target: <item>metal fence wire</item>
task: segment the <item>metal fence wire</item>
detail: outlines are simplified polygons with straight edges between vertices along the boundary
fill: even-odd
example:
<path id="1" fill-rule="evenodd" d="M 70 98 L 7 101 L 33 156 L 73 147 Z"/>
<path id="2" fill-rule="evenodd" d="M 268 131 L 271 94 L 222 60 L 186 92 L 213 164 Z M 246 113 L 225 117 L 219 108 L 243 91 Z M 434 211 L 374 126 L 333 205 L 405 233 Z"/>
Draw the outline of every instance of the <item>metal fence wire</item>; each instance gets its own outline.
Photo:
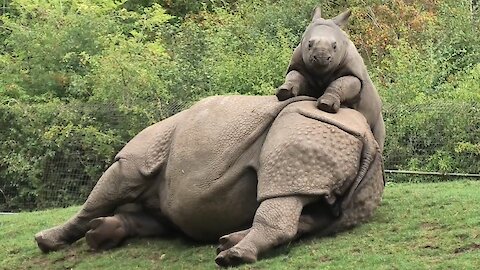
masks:
<path id="1" fill-rule="evenodd" d="M 413 106 L 384 106 L 384 116 L 387 132 L 387 136 L 384 154 L 385 170 L 389 181 L 442 181 L 456 177 L 480 177 L 480 104 L 454 103 L 428 104 Z M 135 120 L 128 120 L 130 114 L 112 112 L 111 107 L 104 105 L 79 108 L 81 115 L 92 117 L 93 121 L 100 121 L 108 117 L 109 130 L 120 130 L 126 126 L 139 125 L 136 131 L 118 136 L 113 136 L 112 149 L 96 149 L 95 142 L 87 142 L 81 137 L 73 138 L 48 155 L 42 157 L 40 171 L 33 181 L 37 188 L 31 196 L 23 194 L 15 187 L 16 179 L 0 179 L 0 212 L 6 212 L 41 209 L 55 207 L 63 207 L 83 203 L 103 171 L 109 166 L 114 156 L 128 140 L 149 123 L 139 123 Z M 190 105 L 181 103 L 165 105 L 146 118 L 163 119 L 182 110 Z"/>
<path id="2" fill-rule="evenodd" d="M 456 177 L 471 177 L 480 178 L 480 104 L 474 103 L 444 102 L 443 103 L 408 105 L 388 105 L 384 107 L 384 116 L 387 134 L 384 154 L 385 164 L 385 170 L 391 181 L 421 181 L 426 180 L 439 181 Z"/>

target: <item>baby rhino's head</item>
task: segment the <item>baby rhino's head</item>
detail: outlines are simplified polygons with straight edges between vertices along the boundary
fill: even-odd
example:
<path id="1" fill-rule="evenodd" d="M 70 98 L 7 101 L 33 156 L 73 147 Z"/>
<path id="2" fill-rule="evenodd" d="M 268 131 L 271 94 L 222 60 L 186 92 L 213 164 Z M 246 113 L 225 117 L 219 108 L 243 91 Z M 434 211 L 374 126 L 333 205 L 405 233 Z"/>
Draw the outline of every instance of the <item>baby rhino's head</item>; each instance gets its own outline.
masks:
<path id="1" fill-rule="evenodd" d="M 349 43 L 348 36 L 339 28 L 347 23 L 348 19 L 351 14 L 350 9 L 333 18 L 328 20 L 321 18 L 321 11 L 319 7 L 316 7 L 312 20 L 310 24 L 307 28 L 304 34 L 301 42 L 302 56 L 303 60 L 306 65 L 312 72 L 323 73 L 336 69 L 344 58 L 346 54 Z"/>

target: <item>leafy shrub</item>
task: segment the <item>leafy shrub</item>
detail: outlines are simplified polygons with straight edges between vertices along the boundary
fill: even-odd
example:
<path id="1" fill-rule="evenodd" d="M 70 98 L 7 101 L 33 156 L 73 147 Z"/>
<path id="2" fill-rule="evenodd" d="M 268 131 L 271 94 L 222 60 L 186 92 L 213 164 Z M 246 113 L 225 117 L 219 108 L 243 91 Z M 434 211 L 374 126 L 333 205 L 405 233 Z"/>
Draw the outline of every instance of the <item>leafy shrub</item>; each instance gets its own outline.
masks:
<path id="1" fill-rule="evenodd" d="M 78 203 L 84 200 L 93 185 L 122 145 L 143 128 L 180 110 L 167 104 L 170 98 L 160 77 L 162 69 L 170 62 L 161 43 L 159 29 L 170 18 L 158 4 L 144 9 L 139 13 L 126 11 L 114 2 L 66 1 L 62 7 L 56 2 L 45 1 L 37 5 L 19 0 L 10 2 L 10 12 L 0 17 L 4 31 L 3 49 L 0 59 L 1 73 L 10 75 L 0 77 L 0 135 L 2 142 L 0 149 L 0 189 L 3 195 L 0 205 L 1 209 L 21 209 L 27 207 L 46 207 Z"/>

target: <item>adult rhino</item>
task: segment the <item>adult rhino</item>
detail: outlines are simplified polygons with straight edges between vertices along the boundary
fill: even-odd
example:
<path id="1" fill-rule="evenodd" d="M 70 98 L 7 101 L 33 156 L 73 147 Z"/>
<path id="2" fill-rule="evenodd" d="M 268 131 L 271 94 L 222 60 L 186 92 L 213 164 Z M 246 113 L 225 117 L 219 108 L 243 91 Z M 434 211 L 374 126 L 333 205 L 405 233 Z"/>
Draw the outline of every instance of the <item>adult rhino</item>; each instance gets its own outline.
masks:
<path id="1" fill-rule="evenodd" d="M 366 220 L 370 217 L 380 201 L 384 186 L 382 156 L 364 117 L 353 109 L 341 108 L 335 115 L 317 110 L 315 99 L 307 97 L 297 97 L 280 102 L 273 96 L 217 96 L 204 99 L 188 109 L 145 129 L 132 139 L 117 155 L 114 162 L 98 181 L 81 210 L 63 225 L 39 232 L 34 236 L 42 252 L 57 250 L 85 236 L 88 244 L 94 249 L 106 249 L 118 246 L 126 237 L 164 235 L 171 229 L 179 230 L 195 240 L 212 241 L 221 237 L 216 259 L 217 264 L 224 266 L 256 261 L 258 255 L 277 245 L 288 242 L 306 233 L 330 233 L 343 230 Z"/>

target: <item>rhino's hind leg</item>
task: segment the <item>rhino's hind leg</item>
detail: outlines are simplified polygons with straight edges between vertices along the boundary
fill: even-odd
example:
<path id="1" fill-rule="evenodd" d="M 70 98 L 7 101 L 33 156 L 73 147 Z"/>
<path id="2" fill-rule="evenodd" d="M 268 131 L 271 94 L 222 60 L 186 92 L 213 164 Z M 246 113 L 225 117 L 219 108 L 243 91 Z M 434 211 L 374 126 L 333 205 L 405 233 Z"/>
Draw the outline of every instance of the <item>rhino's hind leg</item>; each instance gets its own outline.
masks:
<path id="1" fill-rule="evenodd" d="M 113 215 L 115 216 L 95 218 L 89 222 L 90 230 L 86 233 L 85 238 L 88 245 L 94 250 L 105 250 L 110 249 L 119 245 L 128 236 L 127 227 L 123 221 L 118 215 Z"/>
<path id="2" fill-rule="evenodd" d="M 259 254 L 277 245 L 293 240 L 298 230 L 298 223 L 301 212 L 304 206 L 313 200 L 313 197 L 301 196 L 290 196 L 288 197 L 283 197 L 268 199 L 262 202 L 257 210 L 252 226 L 248 233 L 239 243 L 232 247 L 219 253 L 215 260 L 217 264 L 224 267 L 238 265 L 244 263 L 251 263 L 256 261 Z"/>
<path id="3" fill-rule="evenodd" d="M 145 180 L 133 163 L 124 159 L 120 159 L 110 166 L 97 183 L 79 212 L 64 224 L 56 227 L 39 232 L 35 235 L 35 239 L 40 249 L 44 252 L 48 252 L 57 250 L 76 241 L 84 236 L 89 229 L 89 222 L 93 219 L 99 217 L 112 215 L 116 207 L 125 203 L 131 202 L 141 194 L 146 187 Z"/>
<path id="4" fill-rule="evenodd" d="M 240 231 L 231 233 L 227 235 L 223 236 L 219 239 L 219 245 L 217 248 L 217 254 L 234 246 L 240 242 L 250 231 L 252 229 L 248 229 Z"/>
<path id="5" fill-rule="evenodd" d="M 107 250 L 119 246 L 126 238 L 138 236 L 142 237 L 161 236 L 168 232 L 168 229 L 162 224 L 160 220 L 149 214 L 144 212 L 137 213 L 122 213 L 109 217 L 102 217 L 93 219 L 89 223 L 90 229 L 85 236 L 87 244 L 94 250 Z"/>

